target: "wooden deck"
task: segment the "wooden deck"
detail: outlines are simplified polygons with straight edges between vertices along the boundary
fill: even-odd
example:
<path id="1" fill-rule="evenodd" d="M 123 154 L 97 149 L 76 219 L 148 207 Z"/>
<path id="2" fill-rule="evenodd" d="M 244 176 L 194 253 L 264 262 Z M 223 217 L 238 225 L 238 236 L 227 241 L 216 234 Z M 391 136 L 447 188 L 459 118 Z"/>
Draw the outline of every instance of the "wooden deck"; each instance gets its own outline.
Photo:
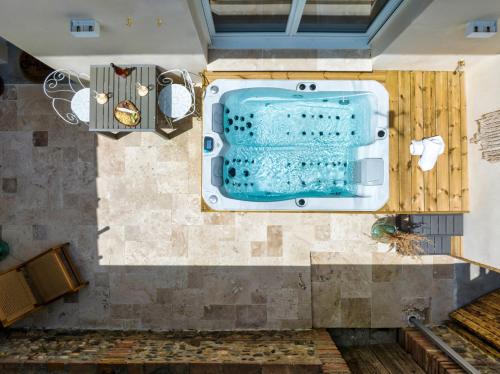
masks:
<path id="1" fill-rule="evenodd" d="M 500 289 L 498 289 L 456 310 L 449 315 L 451 319 L 493 347 L 500 352 Z"/>
<path id="2" fill-rule="evenodd" d="M 421 332 L 414 328 L 405 328 L 399 330 L 398 341 L 403 348 L 426 373 L 460 374 L 465 373 L 462 369 L 435 345 Z"/>
<path id="3" fill-rule="evenodd" d="M 398 343 L 392 344 L 377 344 L 358 347 L 347 347 L 342 349 L 341 352 L 353 374 L 398 374 L 403 373 L 426 374 L 418 365 L 409 354 L 404 351 Z"/>
<path id="4" fill-rule="evenodd" d="M 390 95 L 390 200 L 380 212 L 387 213 L 414 213 L 419 212 L 452 213 L 467 212 L 469 208 L 469 189 L 468 185 L 466 104 L 463 73 L 424 71 L 381 71 L 353 73 L 349 72 L 211 72 L 205 71 L 205 85 L 217 79 L 306 79 L 310 80 L 327 79 L 349 79 L 376 80 L 385 85 Z M 419 139 L 440 134 L 446 142 L 446 152 L 439 157 L 437 165 L 433 170 L 424 173 L 418 167 L 418 157 L 412 157 L 409 152 L 409 146 L 412 139 Z"/>

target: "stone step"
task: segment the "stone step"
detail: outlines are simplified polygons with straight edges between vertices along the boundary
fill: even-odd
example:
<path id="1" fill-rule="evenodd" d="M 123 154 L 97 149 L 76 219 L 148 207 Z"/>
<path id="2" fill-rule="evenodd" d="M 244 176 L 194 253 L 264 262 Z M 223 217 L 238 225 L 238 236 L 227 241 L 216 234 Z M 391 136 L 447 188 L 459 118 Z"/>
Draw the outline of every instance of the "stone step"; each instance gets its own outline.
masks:
<path id="1" fill-rule="evenodd" d="M 372 71 L 371 51 L 369 49 L 355 50 L 296 50 L 280 49 L 267 50 L 255 49 L 251 50 L 215 49 L 209 49 L 207 70 L 210 71 L 357 71 Z"/>
<path id="2" fill-rule="evenodd" d="M 463 236 L 463 214 L 416 214 L 414 215 L 399 215 L 397 220 L 398 224 L 403 231 L 407 231 L 425 236 L 428 241 L 422 242 L 422 248 L 425 255 L 450 255 L 452 247 L 452 236 Z"/>

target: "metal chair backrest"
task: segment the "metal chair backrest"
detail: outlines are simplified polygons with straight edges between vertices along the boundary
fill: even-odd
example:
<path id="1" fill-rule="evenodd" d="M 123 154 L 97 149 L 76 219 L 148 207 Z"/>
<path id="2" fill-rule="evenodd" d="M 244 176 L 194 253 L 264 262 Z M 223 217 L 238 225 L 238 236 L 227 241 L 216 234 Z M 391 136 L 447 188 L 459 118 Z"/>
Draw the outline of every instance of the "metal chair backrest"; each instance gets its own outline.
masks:
<path id="1" fill-rule="evenodd" d="M 88 89 L 88 82 L 90 79 L 88 75 L 83 73 L 77 73 L 73 71 L 64 69 L 56 70 L 47 76 L 44 82 L 43 87 L 45 95 L 52 100 L 52 105 L 54 110 L 60 118 L 64 120 L 67 124 L 77 125 L 81 123 L 88 124 L 88 123 L 81 120 L 71 109 L 72 100 L 75 94 L 81 90 Z"/>
<path id="2" fill-rule="evenodd" d="M 159 74 L 157 79 L 158 85 L 165 87 L 174 84 L 173 76 L 177 76 L 182 80 L 182 84 L 188 91 L 192 99 L 190 107 L 186 113 L 178 117 L 173 118 L 169 117 L 164 113 L 165 117 L 168 122 L 176 122 L 191 115 L 196 113 L 196 98 L 194 85 L 190 74 L 187 70 L 183 69 L 171 69 Z"/>

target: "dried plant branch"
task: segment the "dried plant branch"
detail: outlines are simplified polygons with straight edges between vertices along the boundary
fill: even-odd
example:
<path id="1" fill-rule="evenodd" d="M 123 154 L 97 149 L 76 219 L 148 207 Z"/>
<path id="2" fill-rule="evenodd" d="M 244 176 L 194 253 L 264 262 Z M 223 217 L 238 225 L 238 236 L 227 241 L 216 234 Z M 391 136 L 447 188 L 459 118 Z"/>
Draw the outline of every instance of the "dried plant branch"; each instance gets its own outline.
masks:
<path id="1" fill-rule="evenodd" d="M 415 233 L 409 233 L 397 231 L 391 235 L 386 237 L 385 239 L 389 245 L 389 251 L 394 250 L 397 254 L 405 256 L 417 256 L 421 255 L 425 252 L 422 247 L 422 244 L 429 241 L 427 238 Z"/>

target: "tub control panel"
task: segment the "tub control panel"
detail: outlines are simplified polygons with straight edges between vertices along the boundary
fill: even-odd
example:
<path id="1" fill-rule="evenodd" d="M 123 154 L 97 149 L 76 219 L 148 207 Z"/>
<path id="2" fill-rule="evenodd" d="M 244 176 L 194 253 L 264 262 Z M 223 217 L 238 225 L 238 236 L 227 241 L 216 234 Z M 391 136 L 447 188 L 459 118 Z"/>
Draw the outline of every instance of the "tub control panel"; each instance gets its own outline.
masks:
<path id="1" fill-rule="evenodd" d="M 214 140 L 213 138 L 209 136 L 205 136 L 204 139 L 203 147 L 205 152 L 209 153 L 213 151 L 214 147 Z"/>

